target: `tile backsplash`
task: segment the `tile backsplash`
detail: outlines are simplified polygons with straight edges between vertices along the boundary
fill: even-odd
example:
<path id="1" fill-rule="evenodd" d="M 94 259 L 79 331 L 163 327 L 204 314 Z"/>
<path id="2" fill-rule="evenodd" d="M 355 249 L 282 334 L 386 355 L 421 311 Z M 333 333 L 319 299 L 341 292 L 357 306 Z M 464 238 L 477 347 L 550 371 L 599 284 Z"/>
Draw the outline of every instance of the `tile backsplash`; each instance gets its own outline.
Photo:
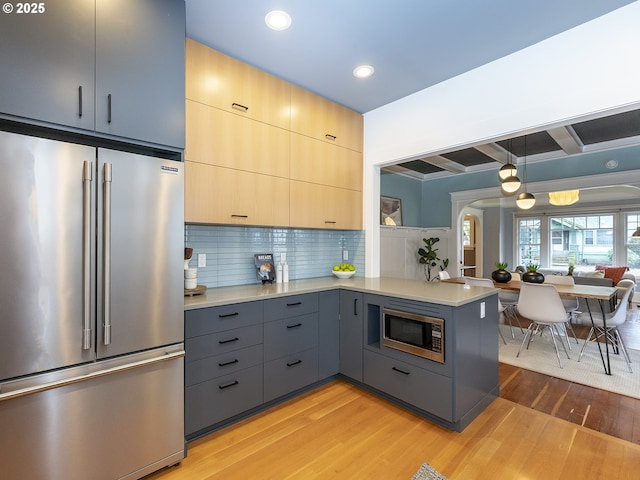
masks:
<path id="1" fill-rule="evenodd" d="M 258 283 L 254 265 L 254 253 L 273 253 L 275 262 L 279 262 L 281 253 L 285 253 L 289 269 L 289 280 L 331 276 L 331 266 L 342 262 L 343 250 L 348 251 L 349 262 L 356 266 L 357 276 L 364 276 L 365 249 L 364 240 L 365 231 L 254 227 L 197 225 L 186 224 L 185 229 L 185 246 L 193 248 L 193 255 L 190 262 L 190 267 L 198 267 L 198 254 L 206 254 L 206 267 L 198 268 L 198 284 L 210 287 L 217 287 Z"/>

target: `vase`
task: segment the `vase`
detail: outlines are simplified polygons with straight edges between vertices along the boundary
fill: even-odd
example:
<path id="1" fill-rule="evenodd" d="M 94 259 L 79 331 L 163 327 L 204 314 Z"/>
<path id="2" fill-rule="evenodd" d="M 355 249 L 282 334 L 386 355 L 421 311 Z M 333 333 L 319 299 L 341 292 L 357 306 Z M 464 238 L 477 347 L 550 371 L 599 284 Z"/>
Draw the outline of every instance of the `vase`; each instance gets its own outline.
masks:
<path id="1" fill-rule="evenodd" d="M 528 271 L 523 274 L 522 275 L 522 281 L 530 283 L 544 283 L 544 276 L 543 274 L 539 272 L 534 272 Z"/>
<path id="2" fill-rule="evenodd" d="M 510 273 L 506 270 L 502 269 L 499 269 L 492 272 L 491 276 L 494 281 L 498 283 L 508 283 L 511 279 L 512 277 Z"/>

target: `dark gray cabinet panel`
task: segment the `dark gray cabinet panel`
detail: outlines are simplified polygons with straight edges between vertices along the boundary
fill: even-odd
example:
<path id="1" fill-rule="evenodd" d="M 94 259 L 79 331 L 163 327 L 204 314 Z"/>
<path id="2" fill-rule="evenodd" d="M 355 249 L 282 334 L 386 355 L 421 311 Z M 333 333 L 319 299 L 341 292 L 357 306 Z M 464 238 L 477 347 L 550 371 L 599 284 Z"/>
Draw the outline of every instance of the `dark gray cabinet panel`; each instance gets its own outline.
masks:
<path id="1" fill-rule="evenodd" d="M 78 129 L 184 149 L 184 124 L 185 8 L 184 0 L 113 0 L 96 2 L 91 0 L 66 0 L 27 5 L 42 5 L 43 13 L 14 14 L 0 14 L 0 64 L 4 66 L 0 74 L 0 88 L 3 93 L 0 105 L 0 114 L 21 121 L 53 124 L 57 127 Z"/>
<path id="2" fill-rule="evenodd" d="M 306 351 L 293 353 L 287 356 L 265 363 L 264 368 L 264 402 L 272 400 L 309 385 L 318 380 L 318 349 L 314 348 Z"/>
<path id="3" fill-rule="evenodd" d="M 311 293 L 270 299 L 264 301 L 264 322 L 296 316 L 302 315 L 318 311 L 318 293 Z"/>
<path id="4" fill-rule="evenodd" d="M 190 386 L 185 389 L 185 435 L 189 435 L 257 406 L 263 403 L 262 391 L 263 373 L 262 364 L 235 373 Z"/>
<path id="5" fill-rule="evenodd" d="M 453 413 L 452 382 L 451 378 L 440 375 L 400 361 L 366 350 L 364 354 L 364 379 L 365 383 L 389 394 L 414 406 L 448 421 L 453 421 Z"/>
<path id="6" fill-rule="evenodd" d="M 331 290 L 319 293 L 318 331 L 319 359 L 319 378 L 324 379 L 335 375 L 339 373 L 339 342 L 340 328 L 339 324 L 340 314 L 340 294 L 338 290 Z"/>
<path id="7" fill-rule="evenodd" d="M 185 385 L 189 386 L 214 378 L 230 374 L 257 365 L 262 365 L 263 361 L 263 349 L 262 344 L 261 344 L 213 356 L 200 359 L 186 364 L 185 373 Z"/>
<path id="8" fill-rule="evenodd" d="M 363 305 L 363 294 L 359 292 L 355 292 L 344 290 L 340 290 L 340 339 L 339 344 L 340 362 L 340 372 L 345 375 L 358 381 L 363 381 L 363 348 L 364 328 Z"/>
<path id="9" fill-rule="evenodd" d="M 186 361 L 190 362 L 213 355 L 216 355 L 263 343 L 263 334 L 261 325 L 249 326 L 231 330 L 195 337 L 189 337 L 185 339 L 186 350 L 187 354 Z"/>
<path id="10" fill-rule="evenodd" d="M 96 17 L 96 130 L 100 132 L 178 147 L 184 147 L 185 37 L 185 0 L 110 0 L 97 2 Z"/>
<path id="11" fill-rule="evenodd" d="M 229 330 L 245 326 L 262 324 L 263 320 L 262 312 L 263 310 L 263 302 L 251 302 L 199 309 L 185 312 L 185 337 L 191 337 Z"/>
<path id="12" fill-rule="evenodd" d="M 93 1 L 81 0 L 43 2 L 44 13 L 20 14 L 16 12 L 0 14 L 0 93 L 0 112 L 25 119 L 29 119 L 89 130 L 94 130 L 95 38 L 95 6 Z"/>
<path id="13" fill-rule="evenodd" d="M 291 353 L 315 347 L 318 345 L 318 316 L 316 312 L 310 314 L 293 317 L 271 322 L 265 323 L 264 328 L 264 358 L 266 362 L 282 357 Z"/>

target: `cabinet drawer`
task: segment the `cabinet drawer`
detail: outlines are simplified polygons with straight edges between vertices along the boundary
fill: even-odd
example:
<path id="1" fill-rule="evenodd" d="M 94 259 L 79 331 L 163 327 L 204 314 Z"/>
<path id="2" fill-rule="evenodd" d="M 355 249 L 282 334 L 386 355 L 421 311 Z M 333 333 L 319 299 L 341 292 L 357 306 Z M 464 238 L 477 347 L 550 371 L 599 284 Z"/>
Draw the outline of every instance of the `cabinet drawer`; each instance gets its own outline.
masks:
<path id="1" fill-rule="evenodd" d="M 277 321 L 266 323 L 264 326 L 264 356 L 265 362 L 272 360 L 300 351 L 318 346 L 318 313 L 311 314 L 288 318 Z"/>
<path id="2" fill-rule="evenodd" d="M 261 366 L 256 366 L 232 374 L 185 388 L 185 436 L 257 406 L 263 403 L 263 372 Z"/>
<path id="3" fill-rule="evenodd" d="M 247 368 L 263 364 L 263 348 L 261 344 L 249 347 L 218 355 L 204 358 L 191 362 L 187 362 L 185 366 L 185 385 L 188 386 L 225 375 L 228 375 Z"/>
<path id="4" fill-rule="evenodd" d="M 263 339 L 263 332 L 261 324 L 247 327 L 190 338 L 186 339 L 185 343 L 186 349 L 186 361 L 191 362 L 199 359 L 226 353 L 262 343 Z"/>
<path id="5" fill-rule="evenodd" d="M 318 380 L 318 348 L 312 349 L 300 352 L 264 364 L 264 401 L 269 401 L 291 392 L 315 382 Z"/>
<path id="6" fill-rule="evenodd" d="M 448 421 L 453 421 L 453 410 L 452 383 L 451 379 L 396 360 L 391 359 L 365 349 L 364 354 L 364 383 L 387 393 L 416 407 Z"/>
<path id="7" fill-rule="evenodd" d="M 264 321 L 266 322 L 279 319 L 306 314 L 318 311 L 318 293 L 311 293 L 284 297 L 266 300 L 264 302 Z"/>
<path id="8" fill-rule="evenodd" d="M 185 312 L 185 337 L 188 338 L 232 329 L 262 323 L 262 301 L 250 302 L 193 310 Z"/>

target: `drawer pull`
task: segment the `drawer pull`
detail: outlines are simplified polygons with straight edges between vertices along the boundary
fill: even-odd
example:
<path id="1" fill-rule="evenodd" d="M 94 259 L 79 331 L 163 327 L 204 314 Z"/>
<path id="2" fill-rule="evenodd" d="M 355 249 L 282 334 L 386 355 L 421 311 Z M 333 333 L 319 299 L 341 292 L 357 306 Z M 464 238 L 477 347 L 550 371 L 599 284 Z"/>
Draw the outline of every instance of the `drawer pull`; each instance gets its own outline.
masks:
<path id="1" fill-rule="evenodd" d="M 392 369 L 393 370 L 405 375 L 410 375 L 410 372 L 406 371 L 394 366 Z"/>
<path id="2" fill-rule="evenodd" d="M 231 217 L 234 218 L 248 218 L 248 215 L 234 214 L 232 214 Z"/>
<path id="3" fill-rule="evenodd" d="M 287 366 L 289 367 L 297 365 L 302 363 L 302 360 L 298 360 L 291 362 L 287 362 Z"/>
<path id="4" fill-rule="evenodd" d="M 334 221 L 326 220 L 323 222 L 326 224 L 335 224 L 338 222 Z"/>
<path id="5" fill-rule="evenodd" d="M 289 307 L 297 306 L 302 305 L 302 302 L 296 302 L 294 303 L 287 303 L 286 306 Z"/>
<path id="6" fill-rule="evenodd" d="M 338 138 L 334 135 L 328 134 L 325 134 L 325 138 L 329 140 L 335 141 Z"/>
<path id="7" fill-rule="evenodd" d="M 230 343 L 238 341 L 239 339 L 238 337 L 234 337 L 234 338 L 226 340 L 220 340 L 219 343 L 221 345 Z"/>
<path id="8" fill-rule="evenodd" d="M 239 363 L 239 360 L 237 359 L 235 359 L 230 361 L 224 362 L 220 362 L 217 364 L 221 367 L 228 366 L 234 364 Z"/>
<path id="9" fill-rule="evenodd" d="M 221 385 L 219 385 L 219 389 L 222 390 L 226 389 L 239 384 L 240 383 L 236 380 L 234 380 L 234 381 L 227 384 Z"/>
<path id="10" fill-rule="evenodd" d="M 241 110 L 242 111 L 247 112 L 249 107 L 245 106 L 241 104 L 237 103 L 233 102 L 235 103 L 232 103 L 232 108 L 237 110 Z"/>
<path id="11" fill-rule="evenodd" d="M 298 324 L 288 325 L 287 324 L 286 328 L 289 329 L 297 328 L 302 326 L 302 323 L 296 323 Z"/>
<path id="12" fill-rule="evenodd" d="M 227 318 L 237 316 L 240 314 L 237 312 L 233 312 L 235 313 L 223 314 L 219 314 L 218 317 L 221 318 Z"/>

